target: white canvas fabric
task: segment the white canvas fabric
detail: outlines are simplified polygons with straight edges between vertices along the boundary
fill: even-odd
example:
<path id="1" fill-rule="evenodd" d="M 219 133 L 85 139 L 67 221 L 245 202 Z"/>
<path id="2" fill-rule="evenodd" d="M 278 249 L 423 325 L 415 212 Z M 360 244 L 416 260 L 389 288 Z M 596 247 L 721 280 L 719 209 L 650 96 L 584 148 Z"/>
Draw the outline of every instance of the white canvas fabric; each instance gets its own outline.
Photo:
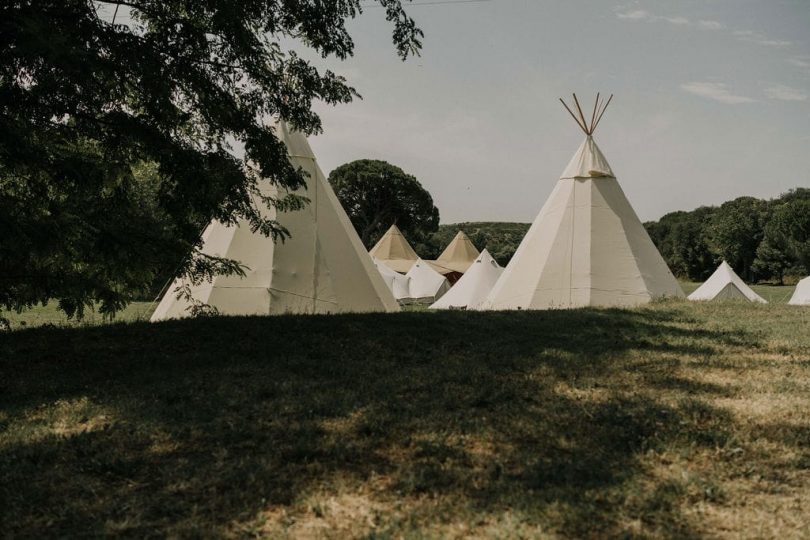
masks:
<path id="1" fill-rule="evenodd" d="M 430 309 L 474 309 L 484 300 L 504 270 L 492 257 L 485 248 L 478 257 L 471 265 L 467 271 L 451 289 L 436 302 L 430 306 Z"/>
<path id="2" fill-rule="evenodd" d="M 389 268 L 401 273 L 405 273 L 409 271 L 418 258 L 418 256 L 396 225 L 392 225 L 369 252 L 374 259 L 381 261 L 386 264 Z"/>
<path id="3" fill-rule="evenodd" d="M 409 289 L 409 298 L 414 301 L 421 303 L 432 303 L 437 300 L 447 292 L 450 288 L 450 284 L 446 278 L 435 270 L 427 263 L 421 259 L 417 260 L 405 276 L 410 278 Z"/>
<path id="4" fill-rule="evenodd" d="M 588 136 L 583 142 L 568 164 L 560 178 L 579 178 L 616 177 L 606 159 L 592 137 Z"/>
<path id="5" fill-rule="evenodd" d="M 381 261 L 374 259 L 374 263 L 382 277 L 386 285 L 392 293 L 394 297 L 398 301 L 410 298 L 410 278 L 391 269 Z"/>
<path id="6" fill-rule="evenodd" d="M 701 286 L 688 296 L 689 300 L 733 300 L 766 303 L 768 302 L 757 294 L 746 284 L 743 281 L 724 260 L 712 275 Z"/>
<path id="7" fill-rule="evenodd" d="M 798 283 L 790 300 L 788 303 L 792 305 L 810 305 L 810 277 L 806 277 Z"/>
<path id="8" fill-rule="evenodd" d="M 549 309 L 591 306 L 631 306 L 645 303 L 659 297 L 684 296 L 681 288 L 653 243 L 627 199 L 604 156 L 589 135 L 567 167 L 508 265 L 488 296 L 476 309 Z"/>
<path id="9" fill-rule="evenodd" d="M 442 273 L 457 272 L 463 274 L 477 258 L 480 254 L 477 249 L 469 238 L 463 231 L 459 231 L 452 241 L 448 245 L 438 258 L 434 261 L 430 261 L 436 270 Z"/>
<path id="10" fill-rule="evenodd" d="M 222 315 L 259 315 L 289 313 L 319 313 L 397 311 L 399 307 L 361 242 L 346 214 L 319 167 L 305 137 L 289 129 L 284 121 L 279 121 L 275 127 L 277 135 L 286 144 L 291 162 L 308 173 L 305 190 L 300 192 L 312 201 L 301 210 L 280 213 L 258 200 L 254 201 L 265 217 L 275 218 L 290 231 L 291 237 L 277 243 L 260 233 L 253 233 L 245 221 L 230 227 L 214 220 L 203 234 L 203 253 L 237 260 L 248 267 L 245 276 L 221 276 L 208 283 L 192 287 L 193 300 L 215 307 Z M 184 299 L 177 299 L 175 289 L 184 283 L 178 278 L 168 289 L 152 316 L 153 321 L 186 317 L 190 303 Z M 262 182 L 260 188 L 264 196 L 276 196 L 279 190 L 269 182 Z"/>

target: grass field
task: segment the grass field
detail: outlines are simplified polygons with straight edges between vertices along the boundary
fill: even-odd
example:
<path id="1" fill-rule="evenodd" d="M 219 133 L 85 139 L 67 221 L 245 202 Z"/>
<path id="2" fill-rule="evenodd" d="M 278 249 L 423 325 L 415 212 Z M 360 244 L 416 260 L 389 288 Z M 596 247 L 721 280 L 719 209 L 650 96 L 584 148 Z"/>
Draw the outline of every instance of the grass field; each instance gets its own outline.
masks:
<path id="1" fill-rule="evenodd" d="M 0 316 L 9 319 L 12 329 L 17 329 L 47 325 L 62 326 L 92 326 L 114 322 L 148 321 L 149 317 L 156 306 L 154 302 L 134 302 L 111 320 L 105 318 L 93 310 L 88 310 L 84 319 L 80 321 L 70 320 L 58 309 L 55 303 L 51 303 L 45 306 L 38 306 L 20 313 L 0 311 Z M 782 304 L 787 303 L 793 293 L 795 286 L 754 285 L 752 288 L 761 296 L 771 303 Z M 683 281 L 681 284 L 685 294 L 689 294 L 701 284 Z M 423 306 L 410 306 L 406 309 L 417 311 L 424 311 Z"/>
<path id="2" fill-rule="evenodd" d="M 145 536 L 388 537 L 803 537 L 810 529 L 810 309 L 784 305 L 706 304 L 672 301 L 631 310 L 601 309 L 544 312 L 442 313 L 253 318 L 214 318 L 171 322 L 29 328 L 0 335 L 0 520 L 5 535 L 16 537 L 111 535 Z"/>
<path id="3" fill-rule="evenodd" d="M 43 306 L 37 306 L 18 313 L 14 312 L 0 311 L 0 317 L 5 317 L 10 323 L 13 330 L 29 327 L 37 327 L 46 325 L 63 326 L 93 326 L 115 322 L 148 321 L 149 317 L 156 306 L 153 302 L 135 302 L 126 307 L 122 312 L 117 313 L 112 320 L 106 318 L 94 310 L 86 310 L 84 319 L 80 321 L 70 320 L 57 307 L 55 301 Z"/>

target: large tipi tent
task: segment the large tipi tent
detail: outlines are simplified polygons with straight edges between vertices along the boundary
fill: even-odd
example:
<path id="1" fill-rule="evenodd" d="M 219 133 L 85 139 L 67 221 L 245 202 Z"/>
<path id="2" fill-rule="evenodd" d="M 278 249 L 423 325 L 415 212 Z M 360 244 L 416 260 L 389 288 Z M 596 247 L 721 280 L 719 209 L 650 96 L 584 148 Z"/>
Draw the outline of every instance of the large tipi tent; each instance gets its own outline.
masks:
<path id="1" fill-rule="evenodd" d="M 788 303 L 794 305 L 810 305 L 810 277 L 806 277 L 798 283 L 790 300 Z"/>
<path id="2" fill-rule="evenodd" d="M 445 269 L 462 274 L 469 268 L 478 257 L 480 253 L 466 234 L 462 231 L 458 231 L 456 235 L 437 259 L 433 261 L 437 265 Z"/>
<path id="3" fill-rule="evenodd" d="M 401 273 L 407 273 L 419 257 L 410 245 L 402 233 L 396 225 L 392 225 L 369 252 L 374 259 L 381 261 L 390 268 Z"/>
<path id="4" fill-rule="evenodd" d="M 474 309 L 484 300 L 504 270 L 492 257 L 485 248 L 465 273 L 453 287 L 436 302 L 430 306 L 430 309 L 448 309 L 461 308 Z"/>
<path id="5" fill-rule="evenodd" d="M 374 263 L 382 277 L 386 285 L 392 293 L 394 297 L 397 301 L 403 301 L 410 298 L 410 278 L 405 275 L 399 273 L 390 268 L 381 261 L 374 259 Z"/>
<path id="6" fill-rule="evenodd" d="M 598 94 L 589 125 L 575 96 L 579 119 L 567 108 L 587 137 L 571 160 L 501 277 L 479 309 L 545 309 L 590 306 L 629 306 L 648 302 L 656 297 L 683 296 L 683 292 L 626 198 L 613 172 L 592 136 L 609 102 L 600 103 Z"/>
<path id="7" fill-rule="evenodd" d="M 406 275 L 410 279 L 409 288 L 409 298 L 413 301 L 419 303 L 433 303 L 446 293 L 450 288 L 450 284 L 446 278 L 435 270 L 426 262 L 420 258 L 413 265 Z"/>
<path id="8" fill-rule="evenodd" d="M 214 307 L 222 314 L 241 315 L 291 313 L 316 313 L 398 311 L 399 307 L 373 263 L 317 163 L 306 138 L 300 133 L 290 130 L 283 120 L 275 125 L 276 134 L 286 145 L 291 163 L 308 173 L 304 195 L 312 201 L 302 209 L 288 212 L 277 212 L 258 200 L 254 201 L 265 217 L 277 219 L 292 235 L 286 241 L 275 243 L 271 237 L 252 232 L 248 223 L 242 222 L 229 226 L 214 220 L 203 233 L 203 253 L 238 260 L 248 268 L 245 276 L 219 276 L 191 289 L 193 300 Z M 177 299 L 175 290 L 184 283 L 179 277 L 168 289 L 152 317 L 153 321 L 187 316 L 190 303 L 186 298 Z M 266 181 L 259 185 L 263 196 L 276 196 L 279 188 Z"/>
<path id="9" fill-rule="evenodd" d="M 688 300 L 736 300 L 767 303 L 767 301 L 761 297 L 751 289 L 743 281 L 724 260 L 712 275 L 697 289 L 688 296 Z"/>

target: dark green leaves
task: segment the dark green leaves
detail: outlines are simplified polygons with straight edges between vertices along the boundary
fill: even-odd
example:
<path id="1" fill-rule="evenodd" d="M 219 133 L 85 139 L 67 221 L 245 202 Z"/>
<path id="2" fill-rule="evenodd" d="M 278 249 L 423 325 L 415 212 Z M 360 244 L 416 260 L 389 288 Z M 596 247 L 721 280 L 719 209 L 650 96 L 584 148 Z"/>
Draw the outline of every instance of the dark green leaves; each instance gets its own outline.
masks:
<path id="1" fill-rule="evenodd" d="M 392 224 L 396 224 L 401 231 L 413 242 L 423 241 L 430 233 L 437 231 L 439 223 L 439 210 L 434 206 L 432 198 L 415 177 L 384 161 L 374 160 L 358 160 L 338 167 L 329 174 L 329 181 L 367 249 L 372 247 Z"/>
<path id="2" fill-rule="evenodd" d="M 329 71 L 322 73 L 285 46 L 292 42 L 311 47 L 324 56 L 348 57 L 355 47 L 344 23 L 361 12 L 360 0 L 308 1 L 268 0 L 194 0 L 137 0 L 114 2 L 26 0 L 0 4 L 0 305 L 13 309 L 56 297 L 69 312 L 81 314 L 83 307 L 100 300 L 103 310 L 112 312 L 175 272 L 196 273 L 194 250 L 203 226 L 212 218 L 233 222 L 242 218 L 261 233 L 282 239 L 287 232 L 261 212 L 256 202 L 290 208 L 303 202 L 300 197 L 268 202 L 259 198 L 255 176 L 245 166 L 251 162 L 262 178 L 288 191 L 304 185 L 302 175 L 288 163 L 285 148 L 272 131 L 270 117 L 281 116 L 306 134 L 320 131 L 320 120 L 311 108 L 315 100 L 335 104 L 350 102 L 358 93 L 341 77 Z M 381 0 L 393 29 L 396 50 L 403 59 L 419 50 L 421 34 L 398 0 Z M 244 148 L 244 155 L 233 155 L 232 140 Z"/>

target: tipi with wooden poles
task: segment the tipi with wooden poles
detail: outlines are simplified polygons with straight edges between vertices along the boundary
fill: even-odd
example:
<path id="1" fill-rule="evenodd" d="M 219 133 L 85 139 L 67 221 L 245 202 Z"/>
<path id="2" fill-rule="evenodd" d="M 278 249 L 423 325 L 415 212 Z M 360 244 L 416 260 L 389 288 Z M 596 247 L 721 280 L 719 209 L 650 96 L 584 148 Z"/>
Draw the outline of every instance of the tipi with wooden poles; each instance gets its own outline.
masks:
<path id="1" fill-rule="evenodd" d="M 399 310 L 399 306 L 373 263 L 341 205 L 323 174 L 305 137 L 300 133 L 290 130 L 284 121 L 278 121 L 275 127 L 276 134 L 286 145 L 290 162 L 307 173 L 306 190 L 300 193 L 312 201 L 302 209 L 283 213 L 269 207 L 257 197 L 254 202 L 266 218 L 275 219 L 289 231 L 291 236 L 286 241 L 275 243 L 272 238 L 251 230 L 249 223 L 243 222 L 230 226 L 214 220 L 204 232 L 202 251 L 207 254 L 237 260 L 247 267 L 245 276 L 219 276 L 198 286 L 191 286 L 193 302 L 185 298 L 178 299 L 175 290 L 184 284 L 180 277 L 168 289 L 152 317 L 152 321 L 189 316 L 189 306 L 196 302 L 209 305 L 224 315 L 259 315 L 289 313 L 391 312 Z M 265 180 L 260 186 L 262 196 L 277 197 L 278 188 Z"/>
<path id="2" fill-rule="evenodd" d="M 630 306 L 645 303 L 656 298 L 670 296 L 683 296 L 683 292 L 625 196 L 610 166 L 593 139 L 593 134 L 612 98 L 601 102 L 598 94 L 589 122 L 574 95 L 576 114 L 563 102 L 565 107 L 585 134 L 586 138 L 565 169 L 549 197 L 503 273 L 479 309 L 539 309 L 572 308 L 587 306 Z"/>
<path id="3" fill-rule="evenodd" d="M 403 273 L 407 273 L 419 257 L 410 245 L 402 233 L 396 225 L 392 225 L 369 252 L 374 259 L 381 261 L 388 267 L 398 272 Z"/>

